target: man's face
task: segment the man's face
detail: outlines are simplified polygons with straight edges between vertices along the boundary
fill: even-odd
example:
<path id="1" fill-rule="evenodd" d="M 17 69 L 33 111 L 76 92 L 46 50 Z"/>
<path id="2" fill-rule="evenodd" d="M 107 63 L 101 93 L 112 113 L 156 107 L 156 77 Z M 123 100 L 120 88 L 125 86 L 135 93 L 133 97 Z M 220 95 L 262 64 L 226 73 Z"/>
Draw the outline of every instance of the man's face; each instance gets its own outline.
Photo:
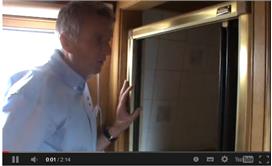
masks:
<path id="1" fill-rule="evenodd" d="M 113 26 L 112 22 L 106 18 L 101 16 L 88 16 L 86 20 L 81 26 L 79 36 L 74 44 L 73 53 L 72 51 L 73 56 L 73 60 L 76 65 L 87 75 L 91 74 L 95 74 L 100 72 L 107 55 L 110 55 L 111 51 L 112 28 Z"/>

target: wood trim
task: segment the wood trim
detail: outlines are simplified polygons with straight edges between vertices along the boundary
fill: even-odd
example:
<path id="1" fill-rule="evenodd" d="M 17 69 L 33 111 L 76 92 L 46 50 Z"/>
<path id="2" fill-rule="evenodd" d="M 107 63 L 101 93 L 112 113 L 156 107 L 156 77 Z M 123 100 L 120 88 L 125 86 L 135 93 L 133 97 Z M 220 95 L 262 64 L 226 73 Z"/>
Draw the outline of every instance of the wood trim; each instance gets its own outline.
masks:
<path id="1" fill-rule="evenodd" d="M 118 102 L 119 92 L 121 88 L 126 77 L 127 65 L 127 49 L 128 31 L 131 29 L 141 25 L 141 12 L 137 11 L 130 11 L 124 10 L 120 8 L 120 3 L 117 3 L 116 14 L 116 20 L 114 28 L 113 42 L 110 71 L 109 90 L 109 117 L 110 115 L 109 123 L 112 123 L 115 118 L 115 113 Z M 116 142 L 114 146 L 114 151 L 128 151 L 128 130 L 127 130 L 121 134 Z"/>
<path id="2" fill-rule="evenodd" d="M 253 86 L 252 117 L 251 139 L 250 146 L 250 151 L 269 151 L 270 149 L 270 116 L 270 108 L 271 103 L 267 99 L 270 98 L 270 56 L 269 52 L 270 48 L 269 41 L 270 43 L 269 35 L 270 31 L 268 28 L 270 24 L 268 10 L 268 3 L 261 1 L 257 1 L 253 3 L 253 17 L 254 27 L 253 46 L 254 50 L 253 55 L 254 60 L 253 69 Z"/>
<path id="3" fill-rule="evenodd" d="M 110 64 L 110 69 L 109 74 L 110 72 L 109 81 L 109 99 L 110 97 L 109 104 L 109 109 L 107 113 L 107 115 L 111 118 L 107 119 L 108 122 L 106 123 L 110 123 L 114 121 L 115 117 L 115 113 L 117 105 L 118 97 L 118 77 L 119 73 L 118 69 L 119 63 L 119 56 L 120 42 L 119 44 L 120 38 L 120 20 L 120 11 L 117 6 L 116 14 L 116 18 L 114 26 L 113 38 L 112 43 L 113 43 L 112 48 L 112 52 Z M 119 138 L 115 143 L 114 147 L 115 145 L 116 146 L 122 138 Z M 114 150 L 114 148 L 112 145 L 109 149 Z"/>
<path id="4" fill-rule="evenodd" d="M 251 19 L 253 23 L 252 36 L 252 46 L 253 50 L 252 61 L 252 78 L 251 82 L 252 86 L 252 101 L 250 104 L 248 109 L 253 111 L 251 113 L 249 110 L 247 116 L 249 116 L 248 121 L 245 129 L 248 134 L 245 139 L 245 146 L 239 149 L 245 151 L 270 151 L 271 145 L 270 138 L 271 130 L 270 125 L 271 127 L 271 88 L 270 84 L 271 74 L 270 67 L 271 69 L 270 41 L 271 43 L 270 34 L 270 3 L 262 1 L 252 2 L 252 17 Z M 251 130 L 247 131 L 248 127 Z"/>
<path id="5" fill-rule="evenodd" d="M 265 33 L 266 39 L 266 44 L 265 63 L 266 61 L 265 70 L 265 95 L 265 110 L 264 117 L 265 115 L 264 122 L 264 138 L 263 151 L 271 151 L 271 2 L 265 2 L 266 24 L 266 35 Z"/>
<path id="6" fill-rule="evenodd" d="M 8 15 L 4 15 L 3 18 L 3 26 L 6 27 L 19 28 L 28 29 L 32 29 L 49 30 L 55 30 L 56 20 L 54 19 L 36 18 L 26 17 L 12 16 Z"/>
<path id="7" fill-rule="evenodd" d="M 264 132 L 263 128 L 264 116 L 264 108 L 265 82 L 265 19 L 262 19 L 264 14 L 265 8 L 265 7 L 264 3 L 254 2 L 253 5 L 253 10 L 254 32 L 254 54 L 253 79 L 253 92 L 252 117 L 253 115 L 252 122 L 251 145 L 251 150 L 256 151 L 261 151 L 263 147 L 263 136 Z"/>
<path id="8" fill-rule="evenodd" d="M 242 58 L 242 48 L 240 51 L 239 60 L 240 70 L 244 70 L 245 77 L 242 76 L 243 72 L 240 72 L 238 86 L 243 89 L 238 90 L 238 97 L 242 94 L 247 97 L 238 99 L 237 111 L 238 109 L 237 115 L 236 146 L 236 151 L 270 151 L 271 117 L 270 118 L 271 110 L 271 82 L 270 77 L 271 72 L 270 69 L 271 65 L 270 44 L 270 14 L 268 14 L 270 11 L 270 3 L 259 1 L 261 2 L 251 2 L 251 14 L 248 15 L 247 22 L 243 22 L 244 16 L 241 16 L 239 20 L 239 26 L 248 27 L 247 29 L 241 28 L 240 27 L 241 33 L 238 40 L 245 40 L 245 36 L 248 35 L 248 39 L 242 43 L 247 42 L 247 46 L 245 51 L 248 51 L 248 58 Z"/>
<path id="9" fill-rule="evenodd" d="M 120 31 L 121 29 L 120 40 L 121 43 L 120 48 L 120 54 L 119 65 L 120 63 L 119 70 L 119 90 L 120 90 L 124 80 L 126 80 L 127 76 L 127 52 L 128 40 L 128 36 L 129 30 L 136 27 L 141 25 L 142 23 L 142 17 L 141 12 L 137 11 L 129 11 L 121 10 L 122 25 Z M 125 130 L 127 131 L 121 136 L 123 136 L 123 140 L 119 142 L 119 146 L 116 147 L 118 151 L 128 151 L 129 149 L 129 130 Z M 129 21 L 132 20 L 133 20 L 133 22 Z"/>
<path id="10" fill-rule="evenodd" d="M 166 2 L 164 1 L 145 1 L 139 0 L 135 0 L 133 1 L 120 1 L 119 4 L 119 8 L 125 10 L 145 10 L 150 9 L 154 7 L 162 4 Z"/>

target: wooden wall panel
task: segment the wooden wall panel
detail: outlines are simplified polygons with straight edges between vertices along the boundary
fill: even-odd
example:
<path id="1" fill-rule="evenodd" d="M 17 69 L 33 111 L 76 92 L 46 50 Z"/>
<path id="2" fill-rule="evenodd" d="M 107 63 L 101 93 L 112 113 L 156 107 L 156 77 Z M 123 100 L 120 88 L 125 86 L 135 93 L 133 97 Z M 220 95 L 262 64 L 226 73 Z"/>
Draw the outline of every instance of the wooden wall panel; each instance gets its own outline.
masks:
<path id="1" fill-rule="evenodd" d="M 251 140 L 250 147 L 250 151 L 261 151 L 268 150 L 268 146 L 270 149 L 270 143 L 268 143 L 268 138 L 270 138 L 270 127 L 267 126 L 268 123 L 270 123 L 270 107 L 271 103 L 267 100 L 270 98 L 270 53 L 267 51 L 270 50 L 270 45 L 268 45 L 269 41 L 270 41 L 269 37 L 269 33 L 268 25 L 270 25 L 270 19 L 268 19 L 270 10 L 268 12 L 268 2 L 253 2 L 253 21 L 254 25 L 253 30 L 253 55 L 254 53 L 253 60 L 253 86 L 252 119 Z"/>
<path id="2" fill-rule="evenodd" d="M 254 67 L 253 94 L 253 112 L 252 127 L 252 131 L 251 150 L 261 151 L 262 147 L 263 139 L 262 140 L 263 134 L 263 124 L 258 122 L 263 122 L 264 120 L 264 97 L 265 85 L 264 87 L 265 79 L 265 66 L 265 37 L 264 39 L 265 31 L 265 19 L 256 19 L 262 17 L 265 5 L 262 3 L 255 2 L 253 7 L 254 9 L 253 17 L 254 21 Z"/>
<path id="3" fill-rule="evenodd" d="M 265 98 L 265 110 L 264 117 L 265 115 L 264 122 L 264 139 L 263 150 L 266 151 L 271 151 L 271 2 L 268 2 L 267 0 L 265 8 L 266 16 L 266 35 L 265 33 L 266 39 L 266 51 L 265 56 L 266 68 L 265 73 L 266 71 L 265 84 L 266 82 Z"/>

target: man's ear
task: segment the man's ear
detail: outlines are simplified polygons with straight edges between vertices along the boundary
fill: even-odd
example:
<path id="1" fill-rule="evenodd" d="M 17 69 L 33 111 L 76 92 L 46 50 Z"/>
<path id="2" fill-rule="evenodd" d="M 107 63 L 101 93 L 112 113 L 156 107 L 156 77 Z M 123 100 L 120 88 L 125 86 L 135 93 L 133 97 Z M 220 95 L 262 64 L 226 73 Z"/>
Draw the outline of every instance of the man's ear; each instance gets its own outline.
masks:
<path id="1" fill-rule="evenodd" d="M 62 46 L 62 48 L 66 51 L 70 53 L 73 53 L 73 48 L 74 50 L 73 46 L 74 48 L 73 40 L 68 37 L 65 33 L 61 33 L 60 36 L 60 42 Z"/>

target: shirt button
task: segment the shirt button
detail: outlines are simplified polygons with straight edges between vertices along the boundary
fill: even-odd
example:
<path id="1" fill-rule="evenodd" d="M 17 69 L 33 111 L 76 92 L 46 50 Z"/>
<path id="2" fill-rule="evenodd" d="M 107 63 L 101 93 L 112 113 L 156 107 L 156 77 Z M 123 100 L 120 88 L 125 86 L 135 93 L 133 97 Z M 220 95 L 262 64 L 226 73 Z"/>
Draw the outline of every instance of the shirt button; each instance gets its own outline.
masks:
<path id="1" fill-rule="evenodd" d="M 77 86 L 73 87 L 73 89 L 77 91 L 81 91 L 81 88 Z"/>

